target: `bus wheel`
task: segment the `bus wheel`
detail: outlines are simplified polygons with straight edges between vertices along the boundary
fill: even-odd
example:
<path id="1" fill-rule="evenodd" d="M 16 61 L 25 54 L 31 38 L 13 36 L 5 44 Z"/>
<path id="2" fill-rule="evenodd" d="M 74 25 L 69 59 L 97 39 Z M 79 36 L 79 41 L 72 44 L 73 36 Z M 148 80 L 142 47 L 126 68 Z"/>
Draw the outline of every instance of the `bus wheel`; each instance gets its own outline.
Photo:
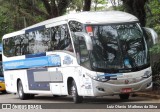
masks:
<path id="1" fill-rule="evenodd" d="M 61 96 L 59 95 L 53 95 L 53 97 L 57 98 Z"/>
<path id="2" fill-rule="evenodd" d="M 119 94 L 120 99 L 125 100 L 129 99 L 130 94 Z"/>
<path id="3" fill-rule="evenodd" d="M 32 94 L 25 94 L 28 95 L 27 98 L 32 99 L 34 99 L 34 96 L 36 95 Z"/>
<path id="4" fill-rule="evenodd" d="M 28 95 L 27 97 L 27 93 L 26 95 L 23 90 L 23 86 L 21 80 L 18 82 L 18 95 L 21 100 L 23 100 L 27 99 Z"/>
<path id="5" fill-rule="evenodd" d="M 78 95 L 77 89 L 75 81 L 72 81 L 71 90 L 71 94 L 73 98 L 74 103 L 82 103 L 83 99 L 83 97 Z"/>

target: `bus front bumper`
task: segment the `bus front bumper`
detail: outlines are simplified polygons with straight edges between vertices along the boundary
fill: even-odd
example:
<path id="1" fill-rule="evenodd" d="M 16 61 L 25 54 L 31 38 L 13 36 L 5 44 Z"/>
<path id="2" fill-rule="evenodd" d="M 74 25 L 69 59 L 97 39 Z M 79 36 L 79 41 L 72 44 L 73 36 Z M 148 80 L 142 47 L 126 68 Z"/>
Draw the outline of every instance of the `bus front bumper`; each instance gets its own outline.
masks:
<path id="1" fill-rule="evenodd" d="M 123 94 L 132 93 L 140 91 L 150 91 L 152 88 L 152 76 L 150 76 L 150 77 L 139 82 L 130 84 L 112 84 L 105 82 L 100 82 L 95 80 L 94 79 L 92 83 L 93 85 L 93 96 L 103 96 L 112 95 Z M 122 91 L 126 89 L 126 90 L 130 90 L 128 91 Z"/>

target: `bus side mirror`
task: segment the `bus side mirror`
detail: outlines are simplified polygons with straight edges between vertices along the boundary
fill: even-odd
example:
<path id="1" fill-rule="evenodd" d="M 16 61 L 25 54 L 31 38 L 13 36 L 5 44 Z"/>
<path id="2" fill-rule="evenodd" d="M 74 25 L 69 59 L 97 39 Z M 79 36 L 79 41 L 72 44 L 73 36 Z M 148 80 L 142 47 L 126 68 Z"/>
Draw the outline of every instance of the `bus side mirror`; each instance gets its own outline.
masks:
<path id="1" fill-rule="evenodd" d="M 143 30 L 144 34 L 148 36 L 144 36 L 146 37 L 147 45 L 148 43 L 150 48 L 151 47 L 155 44 L 158 43 L 158 35 L 153 29 L 144 27 Z"/>
<path id="2" fill-rule="evenodd" d="M 87 50 L 91 51 L 92 49 L 93 51 L 93 45 L 91 37 L 86 33 L 82 32 L 75 32 L 75 36 L 80 37 L 78 38 L 83 37 L 86 43 Z"/>

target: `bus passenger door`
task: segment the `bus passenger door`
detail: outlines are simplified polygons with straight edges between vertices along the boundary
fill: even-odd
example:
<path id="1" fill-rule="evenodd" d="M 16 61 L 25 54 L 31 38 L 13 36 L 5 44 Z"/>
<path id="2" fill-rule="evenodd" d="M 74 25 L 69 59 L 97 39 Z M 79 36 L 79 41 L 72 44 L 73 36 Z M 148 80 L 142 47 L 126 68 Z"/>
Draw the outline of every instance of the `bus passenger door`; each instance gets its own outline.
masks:
<path id="1" fill-rule="evenodd" d="M 91 82 L 88 82 L 88 76 L 87 78 L 86 74 L 88 70 L 89 69 L 90 69 L 89 53 L 89 51 L 87 49 L 86 40 L 85 42 L 85 37 L 81 36 L 77 36 L 77 34 L 74 39 L 75 49 L 77 58 L 77 62 L 79 63 L 81 67 L 79 71 L 79 80 L 80 78 L 79 82 L 81 90 L 81 94 L 85 96 L 87 95 L 91 95 L 90 94 L 88 90 L 88 84 Z"/>

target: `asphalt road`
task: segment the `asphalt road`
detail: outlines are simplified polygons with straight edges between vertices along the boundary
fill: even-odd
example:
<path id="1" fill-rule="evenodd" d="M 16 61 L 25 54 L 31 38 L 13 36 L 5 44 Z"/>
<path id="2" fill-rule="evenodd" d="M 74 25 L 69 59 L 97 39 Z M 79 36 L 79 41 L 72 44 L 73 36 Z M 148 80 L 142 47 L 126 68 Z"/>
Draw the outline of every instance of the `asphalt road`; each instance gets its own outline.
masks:
<path id="1" fill-rule="evenodd" d="M 34 99 L 24 100 L 20 100 L 17 95 L 9 94 L 1 94 L 0 92 L 0 101 L 1 105 L 4 104 L 13 104 L 17 105 L 17 103 L 23 105 L 28 105 L 33 103 L 37 105 L 40 104 L 40 105 L 44 103 L 46 107 L 44 107 L 49 109 L 38 110 L 33 110 L 31 111 L 38 112 L 45 111 L 47 110 L 47 112 L 51 111 L 54 112 L 68 111 L 79 112 L 89 112 L 87 111 L 94 112 L 119 112 L 117 111 L 126 112 L 130 111 L 137 112 L 144 112 L 144 109 L 120 109 L 110 108 L 106 106 L 114 105 L 123 106 L 123 104 L 140 104 L 140 105 L 144 103 L 160 103 L 160 99 L 154 99 L 147 97 L 130 97 L 130 99 L 128 100 L 120 100 L 118 96 L 112 96 L 96 98 L 85 98 L 82 104 L 74 104 L 71 97 L 54 97 L 51 95 L 43 95 L 45 94 L 40 95 L 36 95 Z M 160 110 L 158 109 L 145 109 L 145 112 L 153 112 L 151 111 L 157 112 Z M 11 111 L 12 110 L 4 110 L 0 109 L 0 112 L 11 112 Z M 14 111 L 13 109 L 12 112 L 16 111 L 18 111 L 22 112 L 22 110 L 20 109 L 15 109 Z M 26 112 L 30 110 L 23 110 L 23 112 L 24 112 Z M 49 103 L 49 104 L 45 104 L 47 103 Z M 53 108 L 54 109 L 50 109 L 51 108 Z"/>

